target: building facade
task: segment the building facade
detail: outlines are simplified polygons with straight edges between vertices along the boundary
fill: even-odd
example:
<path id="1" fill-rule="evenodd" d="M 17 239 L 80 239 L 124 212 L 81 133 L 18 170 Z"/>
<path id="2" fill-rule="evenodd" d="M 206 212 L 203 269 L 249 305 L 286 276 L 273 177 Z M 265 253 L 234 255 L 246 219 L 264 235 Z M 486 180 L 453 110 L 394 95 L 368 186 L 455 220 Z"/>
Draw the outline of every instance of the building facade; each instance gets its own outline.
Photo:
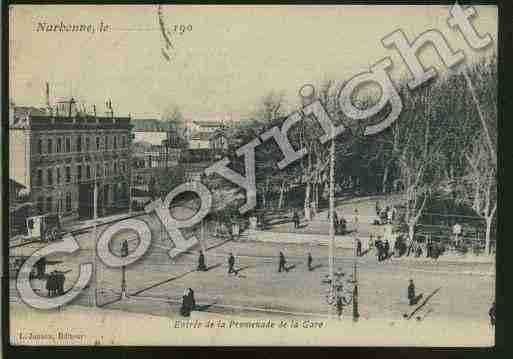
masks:
<path id="1" fill-rule="evenodd" d="M 93 217 L 94 197 L 94 188 L 96 183 L 98 198 L 98 215 L 103 216 L 127 209 L 129 205 L 131 142 L 131 126 L 129 117 L 114 117 L 112 112 L 106 116 L 93 116 L 72 111 L 75 101 L 68 101 L 70 110 L 66 116 L 63 111 L 55 111 L 55 115 L 36 113 L 20 117 L 14 112 L 10 120 L 9 137 L 9 161 L 10 178 L 25 186 L 36 213 L 58 213 L 64 218 L 68 217 L 85 219 Z"/>

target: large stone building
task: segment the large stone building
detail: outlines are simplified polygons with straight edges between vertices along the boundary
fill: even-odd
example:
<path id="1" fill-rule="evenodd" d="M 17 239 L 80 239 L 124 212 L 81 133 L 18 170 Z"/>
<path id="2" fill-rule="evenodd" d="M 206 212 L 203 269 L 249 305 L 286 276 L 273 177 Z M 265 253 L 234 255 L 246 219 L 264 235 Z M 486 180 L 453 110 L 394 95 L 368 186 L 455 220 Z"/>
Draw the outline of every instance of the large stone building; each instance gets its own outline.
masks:
<path id="1" fill-rule="evenodd" d="M 131 130 L 130 117 L 115 117 L 109 102 L 106 115 L 97 117 L 95 108 L 94 114 L 80 112 L 75 100 L 60 101 L 54 109 L 24 108 L 11 107 L 9 122 L 9 169 L 11 178 L 25 187 L 37 213 L 58 213 L 64 218 L 89 218 L 93 217 L 94 187 L 96 181 L 98 197 L 98 215 L 102 216 L 114 213 L 128 208 L 131 172 L 130 159 Z"/>

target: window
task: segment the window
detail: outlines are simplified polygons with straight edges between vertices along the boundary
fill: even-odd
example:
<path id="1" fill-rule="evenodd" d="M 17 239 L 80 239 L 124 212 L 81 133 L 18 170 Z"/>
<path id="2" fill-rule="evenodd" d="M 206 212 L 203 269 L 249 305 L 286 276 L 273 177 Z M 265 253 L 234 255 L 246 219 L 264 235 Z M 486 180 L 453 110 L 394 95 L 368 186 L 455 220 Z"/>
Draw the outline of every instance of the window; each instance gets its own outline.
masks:
<path id="1" fill-rule="evenodd" d="M 56 183 L 59 184 L 60 184 L 61 180 L 61 174 L 60 167 L 57 167 L 56 170 Z"/>
<path id="2" fill-rule="evenodd" d="M 51 154 L 53 151 L 53 143 L 52 139 L 48 139 L 47 142 L 47 152 Z"/>
<path id="3" fill-rule="evenodd" d="M 66 181 L 67 183 L 71 182 L 71 168 L 70 166 L 66 166 L 66 171 L 65 169 L 66 175 Z"/>
<path id="4" fill-rule="evenodd" d="M 104 168 L 104 177 L 108 177 L 108 165 L 106 161 Z"/>
<path id="5" fill-rule="evenodd" d="M 65 152 L 71 152 L 71 140 L 68 136 L 65 141 Z"/>
<path id="6" fill-rule="evenodd" d="M 100 149 L 100 137 L 96 137 L 96 150 L 99 151 Z"/>
<path id="7" fill-rule="evenodd" d="M 117 147 L 117 136 L 113 136 L 113 148 L 116 149 Z"/>
<path id="8" fill-rule="evenodd" d="M 118 172 L 118 166 L 117 162 L 114 162 L 114 167 L 113 165 L 114 171 L 115 176 Z"/>
<path id="9" fill-rule="evenodd" d="M 66 195 L 66 210 L 67 212 L 71 212 L 72 208 L 72 199 L 71 192 L 67 192 Z"/>
<path id="10" fill-rule="evenodd" d="M 46 211 L 48 212 L 52 212 L 53 208 L 53 204 L 52 197 L 47 197 L 46 206 Z"/>
<path id="11" fill-rule="evenodd" d="M 109 148 L 109 141 L 110 143 L 109 139 L 109 136 L 105 136 L 105 149 L 108 150 Z"/>
<path id="12" fill-rule="evenodd" d="M 62 138 L 58 138 L 57 141 L 57 147 L 56 152 L 58 153 L 62 152 Z"/>
<path id="13" fill-rule="evenodd" d="M 95 177 L 101 177 L 101 168 L 100 164 L 96 164 Z"/>
<path id="14" fill-rule="evenodd" d="M 80 181 L 81 181 L 82 177 L 82 165 L 77 165 L 77 180 Z"/>
<path id="15" fill-rule="evenodd" d="M 86 165 L 86 179 L 90 179 L 91 177 L 91 169 L 90 165 Z"/>
<path id="16" fill-rule="evenodd" d="M 126 147 L 126 137 L 127 136 L 123 135 L 121 137 L 121 147 L 124 148 Z"/>
<path id="17" fill-rule="evenodd" d="M 43 186 L 43 171 L 40 169 L 38 169 L 37 171 L 37 175 L 36 179 L 37 177 L 36 184 L 39 186 Z"/>
<path id="18" fill-rule="evenodd" d="M 52 185 L 53 183 L 53 170 L 54 169 L 51 168 L 47 169 L 47 173 L 48 185 Z"/>
<path id="19" fill-rule="evenodd" d="M 43 154 L 43 142 L 40 138 L 37 142 L 37 151 L 39 154 Z"/>
<path id="20" fill-rule="evenodd" d="M 77 139 L 77 151 L 80 152 L 82 151 L 82 136 L 78 136 Z"/>
<path id="21" fill-rule="evenodd" d="M 86 137 L 85 147 L 85 151 L 89 151 L 90 149 L 90 138 L 88 137 Z"/>

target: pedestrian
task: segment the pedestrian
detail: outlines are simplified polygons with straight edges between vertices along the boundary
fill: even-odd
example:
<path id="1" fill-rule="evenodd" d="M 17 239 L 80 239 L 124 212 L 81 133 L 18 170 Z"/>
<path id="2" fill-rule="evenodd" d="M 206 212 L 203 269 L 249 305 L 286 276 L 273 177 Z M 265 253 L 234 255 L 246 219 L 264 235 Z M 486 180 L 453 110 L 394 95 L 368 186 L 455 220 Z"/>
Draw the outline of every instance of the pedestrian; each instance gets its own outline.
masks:
<path id="1" fill-rule="evenodd" d="M 307 260 L 308 262 L 308 270 L 311 271 L 312 271 L 313 267 L 312 266 L 313 259 L 310 252 L 308 252 Z"/>
<path id="2" fill-rule="evenodd" d="M 377 251 L 377 255 L 378 261 L 381 261 L 383 258 L 383 243 L 381 239 L 381 236 L 378 236 L 378 238 L 375 243 L 375 244 Z"/>
<path id="3" fill-rule="evenodd" d="M 192 305 L 190 293 L 190 289 L 186 289 L 182 297 L 182 304 L 180 310 L 180 314 L 185 317 L 189 317 L 190 315 Z"/>
<path id="4" fill-rule="evenodd" d="M 294 210 L 293 216 L 294 228 L 296 228 L 296 230 L 299 226 L 300 221 L 298 212 L 296 211 L 298 210 Z"/>
<path id="5" fill-rule="evenodd" d="M 229 270 L 228 268 L 228 274 L 235 273 L 237 272 L 234 269 L 235 259 L 232 253 L 230 253 L 228 261 Z"/>
<path id="6" fill-rule="evenodd" d="M 490 322 L 493 327 L 495 325 L 496 315 L 496 304 L 494 301 L 489 311 Z"/>
<path id="7" fill-rule="evenodd" d="M 47 260 L 46 262 L 46 257 L 42 257 L 37 263 L 36 265 L 37 267 L 37 277 L 40 279 L 44 279 L 46 266 Z"/>
<path id="8" fill-rule="evenodd" d="M 121 251 L 121 257 L 127 257 L 128 255 L 128 242 L 129 241 L 125 240 L 122 242 Z"/>
<path id="9" fill-rule="evenodd" d="M 390 248 L 389 241 L 387 240 L 385 240 L 384 247 L 384 259 L 388 259 L 389 257 L 389 252 Z"/>
<path id="10" fill-rule="evenodd" d="M 358 237 L 356 241 L 357 241 L 356 252 L 356 253 L 359 258 L 362 254 L 362 243 L 360 239 Z"/>
<path id="11" fill-rule="evenodd" d="M 54 295 L 62 295 L 64 292 L 63 287 L 64 289 L 64 284 L 65 278 L 63 273 L 59 271 L 56 271 L 54 275 Z"/>
<path id="12" fill-rule="evenodd" d="M 188 288 L 189 292 L 190 300 L 190 311 L 191 311 L 195 310 L 196 304 L 194 292 L 192 288 Z"/>
<path id="13" fill-rule="evenodd" d="M 415 303 L 415 287 L 414 283 L 412 279 L 410 279 L 409 282 L 408 289 L 408 293 L 409 305 L 414 305 Z"/>
<path id="14" fill-rule="evenodd" d="M 207 269 L 205 261 L 205 257 L 202 251 L 203 250 L 200 250 L 199 255 L 198 262 L 198 266 L 197 270 L 200 271 L 207 271 Z"/>
<path id="15" fill-rule="evenodd" d="M 288 271 L 286 267 L 286 260 L 284 255 L 280 250 L 279 255 L 279 268 L 278 272 L 282 272 L 280 271 L 284 270 L 288 272 Z"/>
<path id="16" fill-rule="evenodd" d="M 356 229 L 356 233 L 358 230 L 358 225 L 359 221 L 358 214 L 358 210 L 356 207 L 354 210 L 354 222 Z"/>
<path id="17" fill-rule="evenodd" d="M 376 201 L 375 206 L 376 215 L 379 217 L 381 212 L 381 210 L 380 206 L 379 201 Z"/>
<path id="18" fill-rule="evenodd" d="M 389 207 L 387 207 L 387 219 L 389 224 L 392 224 L 393 220 L 393 209 Z"/>
<path id="19" fill-rule="evenodd" d="M 341 215 L 339 222 L 338 221 L 340 234 L 345 234 L 347 227 L 347 223 L 346 219 L 342 216 Z"/>
<path id="20" fill-rule="evenodd" d="M 46 287 L 48 294 L 49 297 L 53 297 L 54 280 L 54 274 L 53 272 L 49 274 L 46 281 Z"/>
<path id="21" fill-rule="evenodd" d="M 344 304 L 342 298 L 342 296 L 338 296 L 338 298 L 336 304 L 337 313 L 339 320 L 342 318 Z"/>

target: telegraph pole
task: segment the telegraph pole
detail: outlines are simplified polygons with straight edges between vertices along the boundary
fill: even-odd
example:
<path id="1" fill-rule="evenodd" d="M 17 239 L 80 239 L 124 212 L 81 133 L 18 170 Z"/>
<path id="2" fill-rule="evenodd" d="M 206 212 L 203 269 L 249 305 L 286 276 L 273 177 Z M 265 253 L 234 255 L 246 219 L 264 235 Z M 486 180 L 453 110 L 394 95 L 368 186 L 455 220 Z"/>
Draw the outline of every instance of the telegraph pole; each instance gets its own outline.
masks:
<path id="1" fill-rule="evenodd" d="M 335 176 L 334 172 L 335 166 L 335 139 L 334 137 L 335 133 L 333 123 L 332 125 L 332 136 L 330 152 L 330 186 L 329 209 L 329 216 L 330 220 L 329 227 L 329 266 L 330 288 L 330 296 L 334 297 L 335 292 L 334 283 L 335 285 L 334 274 L 334 255 L 335 233 L 335 218 L 334 220 L 335 202 L 334 198 L 335 196 L 335 189 L 334 182 Z M 335 302 L 337 299 L 335 297 Z"/>

